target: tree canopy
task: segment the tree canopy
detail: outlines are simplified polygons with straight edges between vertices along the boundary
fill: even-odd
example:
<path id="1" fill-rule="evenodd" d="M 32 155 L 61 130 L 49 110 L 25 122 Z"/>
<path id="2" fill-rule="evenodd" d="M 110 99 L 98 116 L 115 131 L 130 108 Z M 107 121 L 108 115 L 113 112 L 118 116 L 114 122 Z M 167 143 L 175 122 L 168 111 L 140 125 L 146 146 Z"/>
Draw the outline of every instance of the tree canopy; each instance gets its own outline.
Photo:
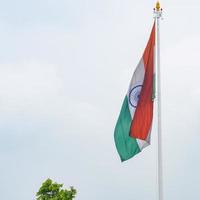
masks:
<path id="1" fill-rule="evenodd" d="M 62 189 L 63 185 L 64 184 L 59 184 L 55 182 L 54 183 L 51 179 L 47 179 L 42 185 L 36 195 L 36 200 L 71 200 L 75 198 L 76 193 L 76 189 L 75 189 L 72 187 L 69 188 L 71 189 Z"/>

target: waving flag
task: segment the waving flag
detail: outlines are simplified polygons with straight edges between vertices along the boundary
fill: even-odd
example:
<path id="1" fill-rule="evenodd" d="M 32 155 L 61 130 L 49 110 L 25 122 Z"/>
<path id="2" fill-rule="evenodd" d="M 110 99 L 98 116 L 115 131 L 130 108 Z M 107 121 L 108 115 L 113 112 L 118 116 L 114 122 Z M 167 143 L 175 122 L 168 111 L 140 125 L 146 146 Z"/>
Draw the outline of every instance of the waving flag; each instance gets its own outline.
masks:
<path id="1" fill-rule="evenodd" d="M 154 87 L 154 58 L 155 36 L 155 25 L 154 23 L 149 40 L 142 57 L 135 71 L 131 80 L 129 88 L 124 100 L 118 120 L 115 128 L 114 135 L 115 143 L 122 162 L 129 159 L 138 153 L 142 151 L 142 149 L 150 144 L 150 137 L 152 124 L 153 114 L 153 109 Z"/>

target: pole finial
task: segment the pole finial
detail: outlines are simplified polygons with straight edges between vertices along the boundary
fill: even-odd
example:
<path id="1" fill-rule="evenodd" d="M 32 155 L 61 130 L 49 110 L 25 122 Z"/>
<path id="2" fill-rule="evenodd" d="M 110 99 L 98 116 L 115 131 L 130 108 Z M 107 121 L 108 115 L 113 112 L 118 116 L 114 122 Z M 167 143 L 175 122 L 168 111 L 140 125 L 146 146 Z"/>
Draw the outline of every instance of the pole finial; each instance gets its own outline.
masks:
<path id="1" fill-rule="evenodd" d="M 158 0 L 156 4 L 156 5 L 153 10 L 154 10 L 154 18 L 161 18 L 162 20 L 162 13 L 163 9 L 161 8 L 159 0 Z"/>
<path id="2" fill-rule="evenodd" d="M 161 2 L 157 1 L 156 6 L 156 10 L 159 11 L 160 11 L 160 3 Z"/>

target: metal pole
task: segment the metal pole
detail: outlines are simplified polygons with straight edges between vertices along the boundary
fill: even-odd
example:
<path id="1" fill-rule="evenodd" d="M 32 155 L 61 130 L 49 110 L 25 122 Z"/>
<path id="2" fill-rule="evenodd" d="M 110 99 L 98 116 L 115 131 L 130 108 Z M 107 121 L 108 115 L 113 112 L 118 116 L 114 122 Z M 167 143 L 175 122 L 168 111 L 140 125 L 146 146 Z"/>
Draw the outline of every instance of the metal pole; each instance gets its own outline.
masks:
<path id="1" fill-rule="evenodd" d="M 158 1 L 154 10 L 155 15 L 156 29 L 156 59 L 157 77 L 157 126 L 158 124 L 157 130 L 158 146 L 157 150 L 158 154 L 157 157 L 158 155 L 158 200 L 163 200 L 163 179 L 162 152 L 162 133 L 161 108 L 161 84 L 160 75 L 161 77 L 160 68 L 160 30 L 159 23 L 160 19 L 162 16 L 162 9 L 160 8 L 160 4 Z"/>

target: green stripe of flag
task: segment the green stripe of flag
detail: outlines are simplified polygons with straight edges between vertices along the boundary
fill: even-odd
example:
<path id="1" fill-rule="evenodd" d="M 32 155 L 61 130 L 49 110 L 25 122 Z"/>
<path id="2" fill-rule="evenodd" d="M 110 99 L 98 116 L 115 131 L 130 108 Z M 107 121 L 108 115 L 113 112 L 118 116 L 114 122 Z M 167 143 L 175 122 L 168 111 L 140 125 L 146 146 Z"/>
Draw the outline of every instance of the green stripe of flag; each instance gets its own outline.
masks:
<path id="1" fill-rule="evenodd" d="M 123 103 L 118 120 L 115 128 L 114 135 L 114 136 L 116 147 L 121 159 L 121 161 L 124 161 L 129 159 L 135 155 L 140 152 L 140 149 L 137 142 L 135 138 L 130 137 L 129 134 L 132 119 L 131 117 L 130 110 L 129 112 L 128 100 L 127 96 L 126 96 Z"/>

